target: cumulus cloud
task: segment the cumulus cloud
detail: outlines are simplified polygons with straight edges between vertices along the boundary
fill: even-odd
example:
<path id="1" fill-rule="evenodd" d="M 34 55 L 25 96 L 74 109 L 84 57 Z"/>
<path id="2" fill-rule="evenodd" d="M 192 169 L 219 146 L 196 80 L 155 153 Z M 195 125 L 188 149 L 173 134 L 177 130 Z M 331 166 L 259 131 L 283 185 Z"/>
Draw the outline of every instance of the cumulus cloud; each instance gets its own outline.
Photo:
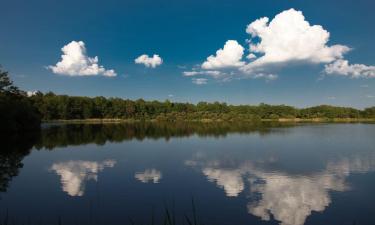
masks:
<path id="1" fill-rule="evenodd" d="M 269 18 L 265 17 L 256 20 L 248 25 L 246 31 L 253 38 L 250 42 L 250 52 L 263 55 L 258 58 L 241 69 L 251 72 L 255 68 L 277 63 L 284 63 L 294 61 L 300 61 L 314 63 L 329 63 L 335 60 L 342 58 L 344 54 L 351 49 L 343 45 L 337 45 L 327 46 L 330 36 L 329 32 L 319 25 L 311 25 L 305 18 L 301 11 L 297 11 L 294 9 L 290 9 L 277 14 L 270 22 Z M 260 41 L 254 41 L 254 37 L 255 39 Z"/>
<path id="2" fill-rule="evenodd" d="M 344 45 L 327 45 L 330 36 L 329 32 L 319 25 L 311 25 L 305 18 L 301 11 L 290 9 L 277 14 L 272 20 L 266 17 L 261 18 L 254 21 L 247 26 L 246 32 L 252 36 L 247 41 L 249 44 L 249 53 L 245 58 L 250 62 L 243 61 L 244 49 L 236 40 L 228 40 L 225 44 L 223 48 L 218 50 L 215 55 L 211 55 L 207 59 L 201 66 L 204 70 L 217 70 L 227 69 L 226 76 L 236 72 L 238 78 L 263 78 L 267 80 L 274 80 L 278 76 L 271 71 L 275 65 L 283 65 L 290 62 L 317 63 L 330 63 L 336 60 L 342 59 L 344 54 L 351 49 Z M 184 72 L 184 76 L 210 75 L 201 71 Z M 228 73 L 228 68 L 232 70 Z"/>
<path id="3" fill-rule="evenodd" d="M 192 82 L 197 85 L 202 85 L 207 84 L 208 79 L 204 78 L 194 78 L 193 77 Z"/>
<path id="4" fill-rule="evenodd" d="M 97 56 L 93 57 L 87 56 L 85 44 L 83 41 L 72 41 L 61 49 L 63 53 L 61 57 L 61 61 L 60 61 L 54 66 L 50 66 L 46 67 L 51 70 L 53 73 L 57 74 L 73 76 L 86 76 L 101 75 L 109 77 L 113 77 L 117 75 L 115 71 L 111 69 L 112 70 L 106 70 L 103 66 L 99 65 L 99 60 Z"/>
<path id="5" fill-rule="evenodd" d="M 224 47 L 218 50 L 215 55 L 209 56 L 200 66 L 203 70 L 199 70 L 195 67 L 190 71 L 183 72 L 183 76 L 209 76 L 213 78 L 225 81 L 248 78 L 255 79 L 263 78 L 267 81 L 274 80 L 278 78 L 277 72 L 284 66 L 292 66 L 298 64 L 321 64 L 325 65 L 324 73 L 343 75 L 354 78 L 375 78 L 375 66 L 370 66 L 362 64 L 350 64 L 343 56 L 352 49 L 349 46 L 338 44 L 329 45 L 330 33 L 320 25 L 313 25 L 308 22 L 301 11 L 296 10 L 292 8 L 281 12 L 273 18 L 263 17 L 256 20 L 247 25 L 246 31 L 251 37 L 245 41 L 249 44 L 248 55 L 244 57 L 244 48 L 235 40 L 229 40 L 225 43 Z"/>
<path id="6" fill-rule="evenodd" d="M 223 48 L 216 51 L 216 56 L 212 55 L 207 58 L 207 60 L 200 66 L 204 69 L 215 69 L 222 68 L 235 67 L 239 67 L 244 65 L 244 61 L 241 61 L 244 53 L 244 49 L 237 41 L 233 40 L 228 40 L 225 44 Z"/>
<path id="7" fill-rule="evenodd" d="M 71 196 L 83 196 L 85 189 L 85 182 L 89 180 L 98 181 L 98 173 L 105 169 L 103 168 L 110 167 L 108 168 L 115 167 L 116 161 L 112 160 L 105 160 L 101 162 L 91 161 L 73 160 L 71 161 L 55 163 L 51 166 L 50 170 L 56 172 L 61 178 L 61 182 L 62 188 L 64 192 Z"/>
<path id="8" fill-rule="evenodd" d="M 339 59 L 330 64 L 326 65 L 324 71 L 328 74 L 334 74 L 339 75 L 348 76 L 352 78 L 375 78 L 375 66 L 369 66 L 362 64 L 349 64 L 348 60 Z"/>
<path id="9" fill-rule="evenodd" d="M 149 57 L 148 55 L 144 54 L 135 59 L 135 63 L 138 64 L 143 64 L 147 67 L 156 68 L 154 67 L 160 66 L 163 62 L 162 58 L 159 55 L 155 54 L 154 53 L 153 57 Z"/>
<path id="10" fill-rule="evenodd" d="M 138 172 L 135 174 L 135 178 L 143 183 L 153 182 L 154 183 L 159 183 L 159 182 L 162 177 L 162 173 L 159 171 L 155 169 L 146 169 L 146 170 L 142 172 Z"/>

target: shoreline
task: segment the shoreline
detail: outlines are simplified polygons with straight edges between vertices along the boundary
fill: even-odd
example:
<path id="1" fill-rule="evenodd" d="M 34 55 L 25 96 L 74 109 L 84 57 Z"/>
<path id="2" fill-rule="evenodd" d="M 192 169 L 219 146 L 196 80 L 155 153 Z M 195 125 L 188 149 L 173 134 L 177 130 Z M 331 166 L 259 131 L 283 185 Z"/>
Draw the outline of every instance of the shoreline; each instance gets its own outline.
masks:
<path id="1" fill-rule="evenodd" d="M 128 123 L 151 122 L 187 122 L 185 123 L 194 122 L 208 123 L 223 122 L 269 122 L 292 123 L 352 123 L 371 122 L 375 122 L 375 118 L 313 118 L 309 119 L 305 118 L 285 118 L 271 119 L 249 120 L 215 120 L 211 119 L 189 120 L 178 120 L 170 121 L 166 120 L 148 119 L 144 120 L 138 119 L 125 119 L 107 118 L 105 119 L 73 119 L 65 120 L 67 119 L 55 120 L 43 120 L 42 123 L 90 123 L 96 124 L 107 123 Z"/>

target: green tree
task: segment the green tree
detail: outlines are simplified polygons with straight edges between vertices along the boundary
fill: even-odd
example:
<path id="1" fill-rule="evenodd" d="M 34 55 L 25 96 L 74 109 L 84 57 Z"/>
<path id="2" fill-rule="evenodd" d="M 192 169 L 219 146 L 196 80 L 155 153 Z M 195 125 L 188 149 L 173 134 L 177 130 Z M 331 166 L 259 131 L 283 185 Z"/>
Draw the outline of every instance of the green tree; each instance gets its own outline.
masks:
<path id="1" fill-rule="evenodd" d="M 34 107 L 31 101 L 26 97 L 25 92 L 21 91 L 15 86 L 13 84 L 9 77 L 8 72 L 4 71 L 0 68 L 0 125 L 0 132 L 7 134 L 22 132 L 29 130 L 34 130 L 40 128 L 40 115 L 36 107 Z"/>

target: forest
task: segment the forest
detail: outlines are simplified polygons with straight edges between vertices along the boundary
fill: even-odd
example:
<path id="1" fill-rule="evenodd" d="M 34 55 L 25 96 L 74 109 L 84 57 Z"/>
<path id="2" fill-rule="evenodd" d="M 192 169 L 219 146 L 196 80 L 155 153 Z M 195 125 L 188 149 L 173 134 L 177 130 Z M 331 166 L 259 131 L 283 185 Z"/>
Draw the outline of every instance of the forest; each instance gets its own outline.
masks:
<path id="1" fill-rule="evenodd" d="M 323 105 L 301 109 L 285 105 L 270 105 L 262 103 L 258 105 L 229 105 L 225 103 L 215 102 L 211 103 L 205 102 L 200 102 L 196 104 L 172 102 L 168 100 L 164 101 L 146 101 L 142 99 L 135 100 L 116 98 L 94 97 L 79 97 L 64 95 L 57 95 L 51 92 L 45 94 L 38 92 L 29 98 L 32 103 L 38 110 L 44 120 L 60 120 L 83 119 L 119 119 L 142 120 L 175 121 L 200 121 L 204 120 L 223 121 L 250 120 L 290 118 L 312 119 L 317 118 L 350 118 L 354 119 L 365 118 L 375 118 L 375 107 L 367 108 L 363 110 L 347 107 L 340 107 L 327 105 Z"/>

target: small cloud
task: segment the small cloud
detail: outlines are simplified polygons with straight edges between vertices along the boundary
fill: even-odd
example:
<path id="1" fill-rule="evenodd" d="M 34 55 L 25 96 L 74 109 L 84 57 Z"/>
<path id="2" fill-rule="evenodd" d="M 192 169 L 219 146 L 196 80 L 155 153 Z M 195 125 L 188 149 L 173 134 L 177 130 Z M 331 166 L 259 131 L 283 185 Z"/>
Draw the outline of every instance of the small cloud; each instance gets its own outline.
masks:
<path id="1" fill-rule="evenodd" d="M 180 69 L 186 69 L 188 67 L 184 65 L 178 65 L 176 66 Z"/>
<path id="2" fill-rule="evenodd" d="M 330 96 L 326 98 L 329 100 L 336 100 L 336 97 L 334 96 Z"/>
<path id="3" fill-rule="evenodd" d="M 175 96 L 172 94 L 168 94 L 168 98 L 173 98 Z"/>
<path id="4" fill-rule="evenodd" d="M 326 65 L 324 71 L 328 74 L 335 74 L 339 75 L 348 76 L 352 78 L 375 78 L 375 66 L 369 66 L 362 64 L 351 64 L 346 60 L 339 59 L 330 64 Z"/>
<path id="5" fill-rule="evenodd" d="M 35 95 L 39 92 L 36 90 L 32 91 L 27 91 L 26 94 L 29 98 L 30 97 Z"/>
<path id="6" fill-rule="evenodd" d="M 361 88 L 368 88 L 370 86 L 366 84 L 363 85 L 360 85 Z"/>
<path id="7" fill-rule="evenodd" d="M 252 78 L 257 79 L 263 78 L 267 81 L 272 81 L 277 79 L 278 77 L 278 75 L 272 74 L 260 73 L 255 74 L 251 75 Z"/>
<path id="8" fill-rule="evenodd" d="M 364 97 L 369 98 L 375 98 L 375 95 L 367 95 Z"/>
<path id="9" fill-rule="evenodd" d="M 194 84 L 199 85 L 203 85 L 207 84 L 208 79 L 204 78 L 193 78 L 192 81 Z"/>
<path id="10" fill-rule="evenodd" d="M 147 67 L 156 68 L 154 67 L 160 66 L 163 62 L 162 58 L 159 55 L 155 54 L 154 53 L 153 57 L 149 57 L 148 55 L 144 54 L 135 59 L 135 63 L 138 64 L 143 64 Z"/>
<path id="11" fill-rule="evenodd" d="M 200 66 L 204 69 L 213 69 L 222 68 L 235 67 L 239 67 L 244 65 L 244 61 L 241 61 L 242 58 L 244 53 L 244 49 L 237 41 L 233 40 L 228 40 L 225 44 L 223 48 L 216 51 L 216 56 L 212 55 L 208 57 L 206 61 Z"/>
<path id="12" fill-rule="evenodd" d="M 255 54 L 251 53 L 245 58 L 252 60 L 250 59 L 254 59 L 257 58 Z"/>
<path id="13" fill-rule="evenodd" d="M 186 77 L 199 75 L 203 74 L 197 71 L 184 71 L 183 74 L 183 76 L 188 76 Z"/>
<path id="14" fill-rule="evenodd" d="M 83 41 L 72 41 L 61 49 L 63 53 L 61 56 L 61 60 L 54 66 L 48 66 L 45 68 L 52 70 L 53 73 L 62 75 L 77 76 L 86 76 L 101 75 L 109 77 L 113 77 L 117 75 L 115 71 L 111 69 L 112 70 L 107 70 L 102 66 L 98 64 L 99 60 L 97 56 L 93 57 L 87 56 L 85 44 Z"/>
<path id="15" fill-rule="evenodd" d="M 226 74 L 220 71 L 212 70 L 202 70 L 200 71 L 185 71 L 183 72 L 183 76 L 188 76 L 186 77 L 201 75 L 206 75 L 216 78 L 220 78 L 218 77 L 223 76 Z"/>
<path id="16" fill-rule="evenodd" d="M 108 70 L 104 72 L 103 75 L 109 77 L 113 77 L 117 76 L 116 72 L 113 70 Z"/>

